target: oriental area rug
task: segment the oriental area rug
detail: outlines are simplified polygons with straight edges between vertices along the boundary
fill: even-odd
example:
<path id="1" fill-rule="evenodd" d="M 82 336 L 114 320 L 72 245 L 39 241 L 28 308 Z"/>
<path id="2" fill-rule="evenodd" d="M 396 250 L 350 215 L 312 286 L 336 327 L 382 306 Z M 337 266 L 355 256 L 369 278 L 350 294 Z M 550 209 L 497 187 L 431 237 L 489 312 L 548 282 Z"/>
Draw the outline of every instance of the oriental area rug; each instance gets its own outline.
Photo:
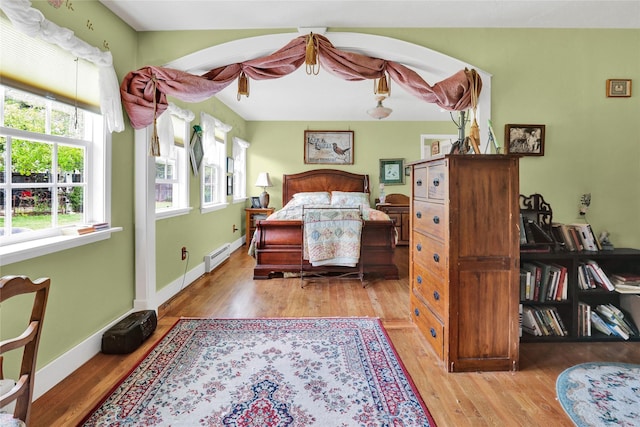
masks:
<path id="1" fill-rule="evenodd" d="M 563 408 L 577 426 L 640 426 L 640 365 L 620 363 L 597 362 L 580 364 L 567 369 L 560 374 L 556 382 L 556 389 L 559 400 Z"/>
<path id="2" fill-rule="evenodd" d="M 83 426 L 179 426 L 296 427 L 319 426 L 324 427 L 435 426 L 432 418 L 392 345 L 379 319 L 364 318 L 193 319 L 183 317 L 96 409 L 84 421 Z"/>

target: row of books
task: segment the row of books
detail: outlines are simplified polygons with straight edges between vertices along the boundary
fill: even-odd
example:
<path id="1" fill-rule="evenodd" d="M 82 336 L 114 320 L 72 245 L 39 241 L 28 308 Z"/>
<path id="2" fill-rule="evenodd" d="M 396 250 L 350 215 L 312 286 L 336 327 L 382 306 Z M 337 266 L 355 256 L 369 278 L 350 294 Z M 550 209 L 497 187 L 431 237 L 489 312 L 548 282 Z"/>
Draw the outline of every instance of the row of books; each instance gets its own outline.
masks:
<path id="1" fill-rule="evenodd" d="M 553 223 L 551 229 L 554 240 L 564 249 L 568 251 L 598 251 L 603 249 L 599 240 L 595 235 L 591 226 L 585 223 L 569 224 Z"/>
<path id="2" fill-rule="evenodd" d="M 588 260 L 578 265 L 578 284 L 579 288 L 585 290 L 589 289 L 602 288 L 608 291 L 614 291 L 615 287 L 609 277 L 595 260 Z"/>
<path id="3" fill-rule="evenodd" d="M 590 305 L 583 302 L 579 302 L 578 309 L 578 331 L 580 336 L 587 337 L 592 336 L 592 331 L 597 331 L 606 335 L 619 337 L 627 340 L 632 336 L 637 336 L 639 332 L 631 316 L 627 315 L 619 308 L 612 304 L 605 304 L 597 305 L 594 310 Z"/>
<path id="4" fill-rule="evenodd" d="M 522 331 L 528 334 L 536 336 L 567 336 L 568 332 L 556 307 L 552 306 L 532 306 L 524 305 L 522 308 L 522 320 L 521 327 Z"/>
<path id="5" fill-rule="evenodd" d="M 568 271 L 566 267 L 555 263 L 529 262 L 525 262 L 521 264 L 520 275 L 520 300 L 541 302 L 552 301 L 563 301 L 568 299 Z"/>
<path id="6" fill-rule="evenodd" d="M 109 223 L 105 222 L 101 222 L 97 223 L 83 224 L 74 225 L 62 228 L 61 231 L 63 235 L 82 235 L 95 232 L 109 229 L 110 227 Z"/>

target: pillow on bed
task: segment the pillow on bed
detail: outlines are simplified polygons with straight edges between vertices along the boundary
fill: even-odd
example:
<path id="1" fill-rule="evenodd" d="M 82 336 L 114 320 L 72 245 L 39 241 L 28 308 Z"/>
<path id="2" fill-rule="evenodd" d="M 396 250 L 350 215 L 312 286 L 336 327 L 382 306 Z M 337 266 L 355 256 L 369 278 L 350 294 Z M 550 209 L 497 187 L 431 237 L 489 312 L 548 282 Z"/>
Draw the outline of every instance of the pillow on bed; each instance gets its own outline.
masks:
<path id="1" fill-rule="evenodd" d="M 358 207 L 362 206 L 366 207 L 370 207 L 369 197 L 369 193 L 355 192 L 347 192 L 333 191 L 331 194 L 331 205 L 339 207 Z"/>
<path id="2" fill-rule="evenodd" d="M 293 198 L 290 202 L 293 206 L 312 205 L 329 205 L 331 200 L 329 192 L 303 192 L 294 194 Z"/>

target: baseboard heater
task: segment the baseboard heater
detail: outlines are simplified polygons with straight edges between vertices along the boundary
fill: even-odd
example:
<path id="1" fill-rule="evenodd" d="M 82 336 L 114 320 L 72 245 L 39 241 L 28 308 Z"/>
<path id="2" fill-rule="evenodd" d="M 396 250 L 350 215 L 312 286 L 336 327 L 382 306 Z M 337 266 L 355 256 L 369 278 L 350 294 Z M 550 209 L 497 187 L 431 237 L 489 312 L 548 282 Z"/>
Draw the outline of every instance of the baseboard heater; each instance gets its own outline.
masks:
<path id="1" fill-rule="evenodd" d="M 208 273 L 212 271 L 230 257 L 230 245 L 231 244 L 227 243 L 208 254 L 204 257 L 205 267 L 205 272 Z"/>

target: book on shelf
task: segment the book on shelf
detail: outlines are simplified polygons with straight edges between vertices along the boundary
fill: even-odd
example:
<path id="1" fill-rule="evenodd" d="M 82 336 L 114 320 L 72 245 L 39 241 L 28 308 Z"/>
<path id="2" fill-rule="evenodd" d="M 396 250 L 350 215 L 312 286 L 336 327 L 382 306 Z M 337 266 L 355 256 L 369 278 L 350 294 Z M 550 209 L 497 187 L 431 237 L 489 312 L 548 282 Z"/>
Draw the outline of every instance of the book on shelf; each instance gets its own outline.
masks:
<path id="1" fill-rule="evenodd" d="M 554 231 L 554 237 L 561 245 L 564 250 L 573 252 L 578 250 L 575 245 L 570 233 L 568 225 L 560 223 L 552 223 L 552 231 Z"/>
<path id="2" fill-rule="evenodd" d="M 606 274 L 598 264 L 595 260 L 587 260 L 586 263 L 589 272 L 591 272 L 594 279 L 597 284 L 603 288 L 609 291 L 614 291 L 615 287 L 614 286 Z"/>
<path id="3" fill-rule="evenodd" d="M 527 283 L 525 297 L 523 300 L 535 300 L 534 295 L 538 294 L 534 292 L 537 286 L 539 288 L 541 281 L 541 274 L 542 270 L 539 266 L 533 263 L 528 262 L 524 262 L 522 265 L 522 269 L 529 272 L 531 276 L 528 276 L 529 282 Z"/>
<path id="4" fill-rule="evenodd" d="M 576 230 L 580 240 L 583 250 L 590 251 L 598 251 L 597 240 L 590 225 L 585 223 L 577 223 L 569 225 Z"/>
<path id="5" fill-rule="evenodd" d="M 568 332 L 556 307 L 542 306 L 536 307 L 525 305 L 523 308 L 523 319 L 522 323 L 523 327 L 523 332 L 536 336 L 567 336 Z"/>
<path id="6" fill-rule="evenodd" d="M 592 326 L 602 333 L 609 335 L 616 336 L 628 341 L 631 336 L 638 336 L 638 330 L 632 318 L 617 307 L 612 304 L 600 304 L 595 307 L 595 309 L 591 309 L 591 322 Z"/>
<path id="7" fill-rule="evenodd" d="M 616 291 L 619 293 L 640 294 L 640 274 L 632 273 L 617 273 L 613 274 L 609 277 L 611 282 L 614 286 Z"/>
<path id="8" fill-rule="evenodd" d="M 578 302 L 578 326 L 579 336 L 584 337 L 591 337 L 591 306 L 583 302 Z"/>

